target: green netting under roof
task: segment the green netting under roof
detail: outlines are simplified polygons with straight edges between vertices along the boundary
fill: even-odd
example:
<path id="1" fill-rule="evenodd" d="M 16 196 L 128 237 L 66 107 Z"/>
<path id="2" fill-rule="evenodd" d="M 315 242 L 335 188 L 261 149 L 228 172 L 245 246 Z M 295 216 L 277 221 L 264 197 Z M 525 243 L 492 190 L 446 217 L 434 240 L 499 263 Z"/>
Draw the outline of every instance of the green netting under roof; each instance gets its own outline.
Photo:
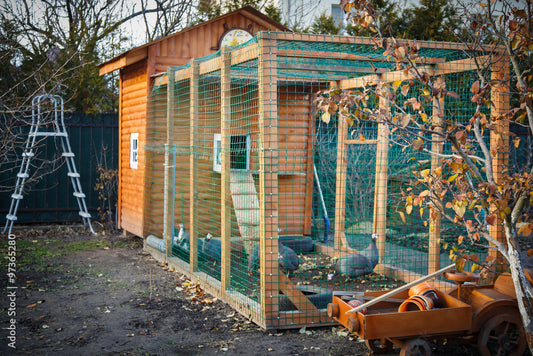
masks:
<path id="1" fill-rule="evenodd" d="M 282 34 L 283 40 L 276 40 L 277 34 L 265 34 L 273 48 L 263 48 L 261 36 L 227 51 L 220 51 L 195 61 L 197 67 L 184 66 L 176 68 L 178 80 L 167 93 L 168 74 L 158 78 L 151 93 L 146 147 L 150 162 L 145 178 L 147 206 L 152 207 L 145 222 L 145 228 L 157 237 L 163 237 L 163 204 L 165 175 L 171 182 L 173 226 L 181 222 L 199 247 L 195 256 L 184 245 L 173 248 L 173 257 L 184 263 L 186 272 L 201 280 L 258 323 L 267 327 L 293 327 L 327 322 L 324 309 L 334 290 L 363 291 L 389 289 L 426 274 L 434 267 L 430 264 L 448 265 L 450 260 L 442 247 L 430 247 L 430 242 L 450 240 L 463 233 L 444 221 L 439 236 L 434 237 L 425 223 L 429 211 L 414 211 L 402 219 L 400 212 L 405 212 L 405 201 L 401 195 L 409 189 L 418 194 L 424 187 L 411 184 L 417 179 L 412 171 L 432 167 L 431 157 L 426 152 L 414 152 L 403 147 L 410 142 L 396 131 L 385 135 L 377 123 L 361 122 L 344 130 L 334 114 L 329 123 L 323 122 L 315 101 L 318 93 L 348 79 L 374 74 L 374 69 L 396 71 L 395 65 L 384 58 L 381 50 L 371 45 L 349 44 L 350 39 L 329 37 Z M 454 67 L 455 73 L 443 74 L 448 89 L 457 93 L 461 98 L 447 96 L 444 103 L 445 117 L 456 123 L 466 124 L 475 109 L 467 97 L 476 73 Z M 413 109 L 404 105 L 409 98 L 424 101 L 424 85 L 414 80 L 406 95 L 396 92 L 396 105 L 388 107 L 393 115 L 405 112 L 415 114 Z M 356 252 L 364 251 L 376 267 L 354 274 L 339 268 L 342 259 Z M 454 60 L 466 58 L 465 52 L 445 48 L 448 44 L 432 44 L 431 48 L 421 48 L 420 53 L 433 59 Z M 385 103 L 374 96 L 367 103 L 367 109 L 376 111 Z M 374 251 L 371 236 L 378 232 L 379 253 Z M 433 113 L 431 102 L 426 102 L 426 113 L 430 118 Z M 164 173 L 166 153 L 171 171 Z M 225 261 L 221 249 L 228 245 L 229 249 Z M 451 153 L 450 147 L 444 144 L 443 153 Z M 298 266 L 287 266 L 290 261 L 298 261 Z M 268 60 L 271 53 L 276 54 L 276 60 Z M 290 245 L 294 255 L 286 251 Z M 302 296 L 311 303 L 302 302 Z"/>
<path id="2" fill-rule="evenodd" d="M 334 53 L 338 53 L 358 55 L 382 60 L 387 58 L 383 55 L 384 50 L 372 44 L 363 44 L 335 43 L 327 42 L 326 38 L 331 36 L 311 35 L 309 37 L 316 37 L 319 41 L 305 40 L 291 41 L 293 40 L 277 40 L 277 46 L 278 50 L 292 50 L 315 51 Z M 455 49 L 446 49 L 447 46 L 455 47 L 454 43 L 439 43 L 439 46 L 435 48 L 426 48 L 422 46 L 418 52 L 421 57 L 428 58 L 442 58 L 448 60 L 453 60 L 470 58 L 474 55 L 481 55 L 482 51 L 466 51 Z M 321 37 L 326 41 L 320 41 Z"/>

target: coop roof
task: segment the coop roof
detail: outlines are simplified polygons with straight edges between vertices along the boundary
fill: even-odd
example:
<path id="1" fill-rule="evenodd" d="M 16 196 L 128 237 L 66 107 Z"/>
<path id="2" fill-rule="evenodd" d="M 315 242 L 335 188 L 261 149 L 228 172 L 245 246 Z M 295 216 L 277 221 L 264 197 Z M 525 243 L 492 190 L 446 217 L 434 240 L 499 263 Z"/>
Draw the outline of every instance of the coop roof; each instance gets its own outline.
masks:
<path id="1" fill-rule="evenodd" d="M 354 37 L 283 33 L 270 33 L 265 36 L 275 40 L 278 83 L 291 83 L 295 84 L 313 81 L 331 82 L 331 81 L 355 79 L 361 77 L 367 82 L 375 77 L 386 81 L 386 77 L 399 75 L 396 61 L 384 54 L 383 49 L 376 46 L 375 39 L 366 37 Z M 471 46 L 459 43 L 427 41 L 415 41 L 419 48 L 419 64 L 442 74 L 471 70 L 475 70 L 477 66 L 486 67 L 490 62 L 486 55 L 488 51 L 499 50 L 495 47 L 472 50 Z M 247 42 L 230 49 L 238 59 L 232 67 L 232 79 L 246 78 L 253 80 L 257 76 L 258 44 L 258 35 Z M 216 76 L 221 74 L 216 72 L 208 73 L 218 65 L 222 51 L 218 51 L 207 56 L 194 59 L 201 65 L 200 74 L 205 73 L 204 80 L 210 75 Z M 179 67 L 174 67 L 176 78 L 187 77 L 190 63 Z M 166 84 L 166 73 L 160 73 L 154 87 Z M 479 61 L 473 61 L 472 57 L 478 57 Z"/>
<path id="2" fill-rule="evenodd" d="M 117 56 L 99 65 L 100 75 L 103 75 L 125 67 L 138 62 L 148 57 L 148 47 L 171 37 L 178 36 L 183 36 L 184 34 L 200 27 L 206 26 L 211 23 L 231 16 L 237 13 L 269 28 L 274 28 L 283 31 L 290 31 L 288 28 L 277 22 L 250 6 L 246 6 L 242 8 L 194 26 L 188 28 L 184 30 L 156 40 L 124 52 Z"/>

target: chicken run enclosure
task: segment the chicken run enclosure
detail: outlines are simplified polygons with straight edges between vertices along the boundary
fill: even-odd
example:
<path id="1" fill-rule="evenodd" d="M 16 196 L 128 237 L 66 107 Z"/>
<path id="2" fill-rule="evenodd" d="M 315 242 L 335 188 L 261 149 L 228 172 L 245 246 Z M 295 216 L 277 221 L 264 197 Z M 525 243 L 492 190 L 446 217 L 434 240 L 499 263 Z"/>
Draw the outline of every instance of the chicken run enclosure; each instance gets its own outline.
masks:
<path id="1" fill-rule="evenodd" d="M 368 123 L 350 126 L 334 117 L 328 124 L 323 121 L 315 102 L 317 92 L 333 88 L 354 89 L 402 80 L 412 80 L 414 84 L 401 100 L 422 96 L 423 86 L 410 75 L 398 69 L 369 38 L 306 35 L 277 32 L 262 32 L 244 44 L 226 48 L 206 57 L 194 59 L 186 66 L 172 67 L 155 77 L 149 99 L 146 144 L 144 150 L 146 157 L 144 207 L 148 250 L 198 282 L 207 289 L 265 328 L 287 328 L 330 323 L 325 309 L 333 290 L 375 290 L 390 289 L 436 270 L 450 263 L 444 243 L 455 239 L 463 232 L 445 221 L 427 227 L 424 222 L 427 212 L 408 215 L 405 223 L 398 213 L 406 209 L 400 193 L 411 185 L 414 169 L 438 167 L 441 160 L 423 153 L 413 153 L 395 144 L 398 137 L 381 125 Z M 442 100 L 446 116 L 466 123 L 475 109 L 470 100 L 470 87 L 477 77 L 476 70 L 484 71 L 488 77 L 506 75 L 506 66 L 495 68 L 499 62 L 483 53 L 468 52 L 465 46 L 449 43 L 419 42 L 424 70 L 445 80 L 447 88 L 459 94 L 460 98 L 447 97 Z M 508 107 L 508 96 L 494 89 L 492 115 L 498 115 Z M 368 102 L 368 109 L 395 110 L 386 100 L 377 98 Z M 500 152 L 497 173 L 504 167 L 508 153 Z M 479 246 L 468 247 L 484 254 L 491 253 Z M 432 148 L 445 153 L 451 149 L 444 145 Z M 441 288 L 449 286 L 441 279 Z"/>

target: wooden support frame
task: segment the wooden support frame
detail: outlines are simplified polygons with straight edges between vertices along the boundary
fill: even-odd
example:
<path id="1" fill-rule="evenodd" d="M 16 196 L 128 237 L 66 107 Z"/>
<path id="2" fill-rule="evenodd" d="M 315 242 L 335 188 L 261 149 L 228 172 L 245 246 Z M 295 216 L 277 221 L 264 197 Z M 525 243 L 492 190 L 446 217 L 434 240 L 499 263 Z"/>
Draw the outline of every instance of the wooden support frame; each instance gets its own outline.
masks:
<path id="1" fill-rule="evenodd" d="M 379 261 L 382 262 L 385 256 L 386 233 L 387 219 L 387 202 L 388 180 L 388 168 L 389 136 L 389 128 L 383 123 L 378 123 L 378 134 L 376 152 L 375 188 L 374 203 L 373 226 L 373 232 L 378 235 L 377 245 L 379 256 Z M 379 101 L 380 111 L 390 113 L 390 101 L 383 97 L 379 97 Z"/>
<path id="2" fill-rule="evenodd" d="M 245 314 L 253 317 L 254 321 L 265 328 L 282 328 L 327 323 L 331 321 L 323 310 L 318 310 L 292 281 L 279 270 L 277 255 L 279 251 L 278 240 L 278 177 L 284 173 L 278 170 L 278 119 L 277 114 L 278 84 L 285 79 L 279 76 L 278 57 L 343 58 L 351 57 L 355 60 L 379 61 L 370 57 L 350 55 L 345 53 L 328 53 L 279 49 L 278 39 L 310 41 L 315 40 L 337 43 L 356 43 L 371 44 L 371 40 L 351 39 L 332 36 L 295 35 L 265 33 L 259 36 L 258 43 L 244 47 L 222 50 L 221 55 L 202 62 L 192 61 L 190 67 L 167 72 L 156 84 L 173 86 L 171 82 L 190 79 L 190 158 L 189 162 L 190 174 L 189 190 L 190 198 L 190 222 L 188 228 L 191 235 L 190 260 L 188 264 L 170 255 L 172 226 L 165 215 L 166 262 L 178 264 L 194 281 L 201 281 L 206 290 L 218 296 Z M 260 247 L 260 296 L 259 303 L 231 288 L 231 195 L 229 187 L 230 176 L 231 90 L 231 66 L 236 64 L 258 60 L 259 125 Z M 199 172 L 194 154 L 198 139 L 198 121 L 199 81 L 200 75 L 219 70 L 221 77 L 221 145 L 222 149 L 221 180 L 221 203 L 220 207 L 222 256 L 221 277 L 219 281 L 198 270 L 198 220 L 194 217 L 198 212 L 198 198 L 194 190 Z M 377 139 L 367 140 L 347 139 L 348 125 L 341 119 L 338 124 L 337 161 L 336 179 L 337 183 L 334 253 L 329 246 L 317 246 L 317 250 L 338 257 L 354 251 L 347 246 L 345 232 L 346 187 L 347 172 L 346 149 L 349 144 L 376 144 L 377 161 L 376 172 L 376 187 L 374 203 L 373 232 L 378 234 L 378 246 L 380 261 L 376 268 L 377 272 L 407 281 L 417 278 L 418 274 L 385 264 L 384 259 L 387 202 L 388 130 L 380 123 Z M 471 59 L 443 63 L 441 59 L 431 58 L 421 62 L 430 75 L 442 75 L 475 69 Z M 379 81 L 390 82 L 394 80 L 412 78 L 401 70 L 331 83 L 346 89 L 353 88 L 353 84 L 364 85 L 374 85 Z M 432 260 L 431 251 L 438 251 L 440 233 L 438 228 L 430 232 L 430 242 L 429 271 L 439 268 L 438 256 Z M 279 312 L 278 301 L 280 291 L 296 306 L 297 310 L 288 312 Z M 307 153 L 308 161 L 306 176 L 312 176 L 312 153 Z M 168 122 L 173 109 L 170 104 L 167 108 L 167 135 L 173 131 Z M 388 108 L 390 103 L 380 98 L 380 108 Z M 504 112 L 505 105 L 493 110 L 493 115 Z M 170 167 L 170 157 L 167 152 L 165 159 L 166 170 Z M 169 194 L 169 185 L 165 185 L 165 199 Z M 439 165 L 439 161 L 432 161 L 432 169 Z M 306 192 L 312 192 L 312 178 Z M 311 205 L 312 200 L 306 200 L 306 207 Z M 165 206 L 169 209 L 169 200 L 165 200 Z M 487 56 L 477 58 L 486 62 Z M 443 281 L 442 286 L 451 287 Z M 312 142 L 307 147 L 312 151 Z M 167 145 L 171 142 L 167 136 Z"/>
<path id="3" fill-rule="evenodd" d="M 189 190 L 190 198 L 190 222 L 189 226 L 190 238 L 190 272 L 193 273 L 198 270 L 198 238 L 195 225 L 196 225 L 196 220 L 195 215 L 197 208 L 197 203 L 195 185 L 197 181 L 198 172 L 198 163 L 195 157 L 195 148 L 197 143 L 199 114 L 197 108 L 199 104 L 199 63 L 195 60 L 191 60 L 191 67 L 190 92 L 190 142 L 189 146 L 190 152 L 190 168 L 189 172 L 190 176 Z"/>
<path id="4" fill-rule="evenodd" d="M 431 76 L 438 76 L 474 70 L 478 69 L 476 61 L 482 66 L 488 66 L 490 63 L 491 56 L 486 55 L 475 58 L 470 58 L 437 64 L 433 66 L 423 66 L 419 68 L 419 72 L 426 72 Z M 386 83 L 401 80 L 417 79 L 413 73 L 406 73 L 403 69 L 382 74 L 376 74 L 355 78 L 337 81 L 331 84 L 337 86 L 341 89 L 351 89 L 360 87 L 377 85 L 380 81 Z"/>
<path id="5" fill-rule="evenodd" d="M 434 217 L 430 218 L 429 229 L 428 256 L 428 273 L 432 273 L 440 269 L 440 247 L 441 225 L 441 215 L 438 209 L 430 208 L 430 213 Z M 432 118 L 438 132 L 442 132 L 442 122 L 444 118 L 445 108 L 445 101 L 444 97 L 433 99 L 433 113 Z M 432 134 L 432 141 L 433 139 L 431 150 L 440 155 L 443 151 L 443 143 L 437 141 L 442 139 L 436 134 Z M 439 167 L 441 167 L 444 159 L 438 155 L 431 155 L 431 168 L 432 172 Z M 444 80 L 444 77 L 438 80 Z"/>
<path id="6" fill-rule="evenodd" d="M 280 272 L 278 262 L 278 174 L 276 170 L 278 166 L 277 103 L 277 61 L 276 52 L 277 48 L 275 40 L 269 37 L 270 33 L 261 33 L 258 40 L 261 53 L 259 63 L 259 115 L 260 149 L 259 159 L 260 169 L 259 177 L 260 181 L 260 278 L 261 297 L 260 295 L 261 313 L 266 325 L 275 324 L 279 309 L 277 303 L 279 292 L 278 276 Z"/>
<path id="7" fill-rule="evenodd" d="M 335 210 L 334 233 L 334 247 L 336 251 L 343 251 L 346 247 L 345 225 L 346 205 L 346 190 L 347 168 L 346 146 L 345 142 L 348 131 L 348 125 L 344 120 L 340 119 L 338 121 L 337 134 L 337 147 L 336 172 Z"/>
<path id="8" fill-rule="evenodd" d="M 222 57 L 221 68 L 221 164 L 221 294 L 224 295 L 226 290 L 230 285 L 231 259 L 231 201 L 232 203 L 230 188 L 230 140 L 231 134 L 230 130 L 231 114 L 231 52 L 227 52 L 223 48 L 221 56 Z"/>
<path id="9" fill-rule="evenodd" d="M 504 85 L 500 85 L 492 88 L 491 95 L 491 116 L 496 129 L 491 131 L 490 136 L 490 150 L 493 151 L 493 157 L 492 164 L 494 180 L 498 184 L 508 166 L 509 156 L 509 120 L 504 116 L 509 111 L 510 105 L 509 89 Z M 491 79 L 508 83 L 510 74 L 509 59 L 507 56 L 500 56 L 499 58 L 495 58 L 491 66 Z M 506 245 L 505 231 L 502 219 L 498 218 L 495 225 L 489 226 L 491 237 Z M 494 261 L 496 263 L 495 268 L 497 272 L 504 272 L 506 269 L 506 262 L 502 255 L 495 249 L 489 249 L 489 255 L 495 258 Z"/>

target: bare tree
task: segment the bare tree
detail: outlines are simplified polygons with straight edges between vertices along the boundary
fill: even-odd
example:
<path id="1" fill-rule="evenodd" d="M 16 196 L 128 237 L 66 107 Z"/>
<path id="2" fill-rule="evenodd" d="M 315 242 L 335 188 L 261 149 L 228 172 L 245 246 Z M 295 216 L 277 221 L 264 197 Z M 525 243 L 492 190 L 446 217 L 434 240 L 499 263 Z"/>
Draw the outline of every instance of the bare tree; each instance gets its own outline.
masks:
<path id="1" fill-rule="evenodd" d="M 533 6 L 531 0 L 519 1 L 507 0 L 460 3 L 457 7 L 467 27 L 460 34 L 467 36 L 464 54 L 470 56 L 476 65 L 476 79 L 467 83 L 474 109 L 469 120 L 464 123 L 454 119 L 454 112 L 443 107 L 444 98 L 459 99 L 459 95 L 448 87 L 443 77 L 432 77 L 424 65 L 417 41 L 397 40 L 382 30 L 387 21 L 367 0 L 342 0 L 341 4 L 355 23 L 374 32 L 375 46 L 383 51 L 383 55 L 392 59 L 398 71 L 406 75 L 408 79 L 385 82 L 370 83 L 357 91 L 330 90 L 317 102 L 326 122 L 334 112 L 351 125 L 358 125 L 366 121 L 383 123 L 388 127 L 396 143 L 417 152 L 424 152 L 440 159 L 441 164 L 429 169 L 421 169 L 416 172 L 417 178 L 404 192 L 405 214 L 426 209 L 430 211 L 428 224 L 442 218 L 463 227 L 466 232 L 465 236 L 459 236 L 457 244 L 470 240 L 476 243 L 486 243 L 488 248 L 499 252 L 507 262 L 515 287 L 519 310 L 529 345 L 533 351 L 533 289 L 524 272 L 524 260 L 528 246 L 522 243 L 524 238 L 533 235 L 531 208 L 533 204 L 533 166 L 523 166 L 516 173 L 502 168 L 499 157 L 505 156 L 511 139 L 506 129 L 510 122 L 527 128 L 530 136 L 533 132 L 533 76 L 531 72 L 533 39 Z M 492 258 L 482 262 L 475 254 L 459 254 L 454 257 L 458 269 L 463 269 L 467 260 L 474 262 L 472 270 L 484 274 L 494 268 Z M 495 107 L 502 96 L 511 96 L 511 107 L 489 115 L 486 111 Z M 376 97 L 389 101 L 393 111 L 372 107 L 366 104 Z M 497 238 L 490 232 L 501 226 L 505 236 L 503 240 Z M 449 153 L 436 148 L 445 143 L 451 146 Z M 489 146 L 484 138 L 490 133 L 492 138 Z M 517 148 L 520 142 L 516 137 L 512 142 Z"/>
<path id="2" fill-rule="evenodd" d="M 192 1 L 164 0 L 143 0 L 138 4 L 123 0 L 22 0 L 18 1 L 2 0 L 0 4 L 0 22 L 4 31 L 3 43 L 16 51 L 15 66 L 21 73 L 21 79 L 30 76 L 34 68 L 43 66 L 41 72 L 47 66 L 56 67 L 69 64 L 64 68 L 77 67 L 77 75 L 61 82 L 59 88 L 48 85 L 45 89 L 49 91 L 57 91 L 65 97 L 71 97 L 70 104 L 74 109 L 87 112 L 106 111 L 112 109 L 116 100 L 116 95 L 109 88 L 105 78 L 100 77 L 95 65 L 125 49 L 125 42 L 121 32 L 122 26 L 131 21 L 145 19 L 147 39 L 168 34 L 179 27 L 186 18 L 192 6 Z M 28 88 L 26 95 L 34 91 L 36 87 Z M 10 87 L 14 83 L 7 83 L 7 76 L 3 82 Z M 113 37 L 119 40 L 110 41 Z M 148 19 L 153 15 L 153 21 Z"/>

